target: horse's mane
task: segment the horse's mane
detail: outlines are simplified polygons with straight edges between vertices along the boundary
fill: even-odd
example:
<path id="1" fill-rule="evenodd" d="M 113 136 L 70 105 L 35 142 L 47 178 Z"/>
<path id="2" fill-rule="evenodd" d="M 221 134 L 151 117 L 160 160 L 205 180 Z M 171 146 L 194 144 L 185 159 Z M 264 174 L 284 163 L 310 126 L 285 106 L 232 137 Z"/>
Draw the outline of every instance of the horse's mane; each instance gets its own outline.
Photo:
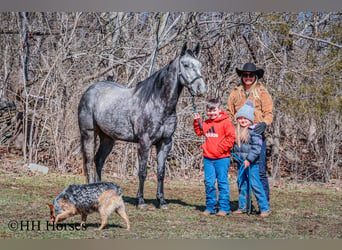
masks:
<path id="1" fill-rule="evenodd" d="M 158 92 L 161 88 L 163 84 L 163 79 L 168 72 L 169 67 L 172 63 L 173 61 L 170 62 L 170 63 L 154 73 L 149 77 L 142 81 L 137 84 L 134 90 L 134 94 L 136 94 L 141 101 L 141 104 L 144 104 L 148 102 L 154 94 Z"/>

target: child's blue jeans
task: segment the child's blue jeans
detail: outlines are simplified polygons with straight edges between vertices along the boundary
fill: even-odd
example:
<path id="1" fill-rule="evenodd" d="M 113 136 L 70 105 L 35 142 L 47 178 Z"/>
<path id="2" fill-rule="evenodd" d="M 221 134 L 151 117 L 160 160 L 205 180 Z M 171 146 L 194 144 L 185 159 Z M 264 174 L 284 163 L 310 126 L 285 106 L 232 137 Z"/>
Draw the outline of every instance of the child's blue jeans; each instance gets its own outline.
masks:
<path id="1" fill-rule="evenodd" d="M 244 165 L 241 170 L 241 166 L 242 165 L 238 164 L 238 176 L 240 176 L 240 171 L 244 171 L 239 180 L 238 187 L 239 185 L 239 210 L 244 211 L 248 211 L 247 202 L 248 195 L 249 185 L 248 175 L 250 171 L 251 188 L 257 200 L 259 208 L 261 212 L 268 212 L 269 210 L 269 206 L 265 191 L 260 180 L 259 171 L 258 165 L 251 165 L 249 166 L 250 170 L 249 172 L 248 168 L 244 169 Z"/>
<path id="2" fill-rule="evenodd" d="M 211 213 L 215 213 L 217 205 L 219 206 L 219 210 L 228 213 L 230 212 L 230 197 L 229 190 L 228 171 L 230 163 L 230 157 L 219 159 L 212 159 L 204 157 L 204 180 L 206 192 L 206 210 Z M 219 194 L 218 205 L 217 202 L 217 193 L 215 184 L 217 180 Z"/>

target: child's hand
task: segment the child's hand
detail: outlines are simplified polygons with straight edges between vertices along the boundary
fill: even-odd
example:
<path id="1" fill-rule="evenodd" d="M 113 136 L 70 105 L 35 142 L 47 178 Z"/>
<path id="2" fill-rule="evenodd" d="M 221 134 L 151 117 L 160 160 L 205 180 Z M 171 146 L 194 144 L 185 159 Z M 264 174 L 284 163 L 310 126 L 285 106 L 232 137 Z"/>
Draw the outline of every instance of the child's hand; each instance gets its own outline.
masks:
<path id="1" fill-rule="evenodd" d="M 244 163 L 245 168 L 248 168 L 250 166 L 250 162 L 247 160 L 245 160 Z"/>
<path id="2" fill-rule="evenodd" d="M 194 120 L 200 119 L 200 115 L 198 113 L 194 113 Z"/>

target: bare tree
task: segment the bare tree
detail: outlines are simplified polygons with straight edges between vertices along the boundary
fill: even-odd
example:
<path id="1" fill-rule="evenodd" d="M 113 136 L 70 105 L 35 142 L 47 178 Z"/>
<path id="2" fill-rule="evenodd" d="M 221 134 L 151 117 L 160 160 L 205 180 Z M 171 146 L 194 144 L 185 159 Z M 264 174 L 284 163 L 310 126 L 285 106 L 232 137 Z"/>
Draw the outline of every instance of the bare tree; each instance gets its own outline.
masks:
<path id="1" fill-rule="evenodd" d="M 25 144 L 23 151 L 23 160 L 56 166 L 55 171 L 67 171 L 81 165 L 79 152 L 79 134 L 77 120 L 77 107 L 81 94 L 95 81 L 109 79 L 120 83 L 127 87 L 132 87 L 175 57 L 184 41 L 195 44 L 200 41 L 203 47 L 201 55 L 203 74 L 208 85 L 208 94 L 203 98 L 194 100 L 198 111 L 204 116 L 206 97 L 220 97 L 224 106 L 231 91 L 240 82 L 234 70 L 249 60 L 266 70 L 263 82 L 273 97 L 275 109 L 274 123 L 267 131 L 271 155 L 268 162 L 274 178 L 288 176 L 296 180 L 328 181 L 332 178 L 340 178 L 342 161 L 341 107 L 341 13 L 256 13 L 190 12 L 138 13 L 108 12 L 104 13 L 80 12 L 75 13 L 53 12 L 22 12 L 18 13 L 4 12 L 0 15 L 0 47 L 2 62 L 0 66 L 0 98 L 16 101 L 17 113 L 22 113 Z M 192 127 L 192 100 L 188 92 L 184 90 L 178 105 L 178 125 L 175 135 L 175 142 L 169 158 L 167 175 L 171 177 L 201 175 L 202 167 L 201 145 L 204 139 L 196 136 Z M 107 160 L 107 171 L 115 175 L 135 174 L 136 149 L 134 144 L 119 142 Z M 5 130 L 15 133 L 15 124 Z M 0 143 L 11 143 L 6 139 L 0 138 Z M 155 169 L 154 161 L 150 161 L 149 166 Z M 156 154 L 152 150 L 151 159 Z"/>

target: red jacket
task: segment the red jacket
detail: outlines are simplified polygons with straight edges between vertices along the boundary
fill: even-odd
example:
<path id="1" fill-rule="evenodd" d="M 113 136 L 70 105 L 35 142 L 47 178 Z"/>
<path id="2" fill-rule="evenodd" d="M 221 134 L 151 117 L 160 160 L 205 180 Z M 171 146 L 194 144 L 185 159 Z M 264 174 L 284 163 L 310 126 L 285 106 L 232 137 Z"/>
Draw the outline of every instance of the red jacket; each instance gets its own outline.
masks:
<path id="1" fill-rule="evenodd" d="M 209 119 L 202 123 L 203 130 L 201 130 L 198 120 L 194 120 L 194 129 L 197 135 L 201 136 L 204 133 L 206 139 L 204 144 L 202 146 L 203 152 L 203 156 L 208 158 L 215 159 L 225 158 L 231 155 L 230 151 L 234 144 L 235 140 L 235 130 L 233 125 L 225 111 L 221 111 L 220 116 L 213 120 Z"/>

